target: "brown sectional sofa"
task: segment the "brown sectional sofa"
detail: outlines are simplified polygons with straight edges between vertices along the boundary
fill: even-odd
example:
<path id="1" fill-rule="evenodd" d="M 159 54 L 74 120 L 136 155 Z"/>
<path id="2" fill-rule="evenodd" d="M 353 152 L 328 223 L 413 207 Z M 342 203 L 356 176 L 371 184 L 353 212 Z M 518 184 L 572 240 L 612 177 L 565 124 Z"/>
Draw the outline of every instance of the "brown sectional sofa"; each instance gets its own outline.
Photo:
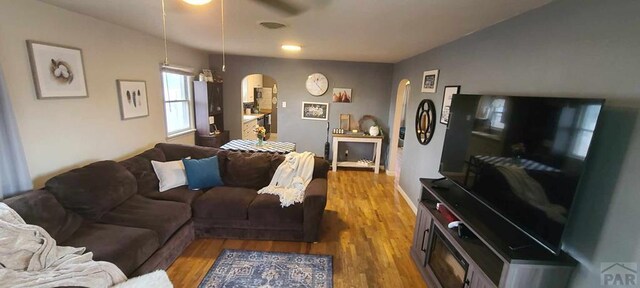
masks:
<path id="1" fill-rule="evenodd" d="M 276 195 L 257 194 L 257 190 L 267 185 L 285 156 L 260 153 L 249 154 L 204 147 L 161 143 L 149 150 L 121 162 L 107 161 L 96 162 L 54 177 L 47 182 L 44 189 L 31 191 L 3 201 L 14 209 L 29 223 L 43 227 L 62 246 L 85 247 L 94 254 L 94 259 L 112 262 L 130 276 L 143 274 L 154 270 L 167 268 L 195 237 L 210 237 L 301 241 L 311 242 L 317 241 L 320 224 L 326 203 L 328 162 L 320 158 L 315 159 L 313 179 L 306 189 L 304 201 L 282 209 Z M 221 175 L 225 186 L 193 191 L 184 186 L 158 193 L 158 181 L 150 161 L 171 161 L 189 157 L 196 159 L 214 156 L 218 156 Z"/>

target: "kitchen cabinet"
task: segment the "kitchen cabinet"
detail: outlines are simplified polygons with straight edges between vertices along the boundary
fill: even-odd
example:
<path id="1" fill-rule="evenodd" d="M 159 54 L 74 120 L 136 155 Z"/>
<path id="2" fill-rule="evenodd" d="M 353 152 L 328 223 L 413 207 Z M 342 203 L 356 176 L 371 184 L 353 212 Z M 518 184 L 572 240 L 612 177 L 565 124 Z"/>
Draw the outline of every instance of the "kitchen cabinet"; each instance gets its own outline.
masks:
<path id="1" fill-rule="evenodd" d="M 257 118 L 255 119 L 243 122 L 242 129 L 242 139 L 247 140 L 257 140 L 257 136 L 255 134 L 254 129 L 257 124 L 258 120 Z"/>

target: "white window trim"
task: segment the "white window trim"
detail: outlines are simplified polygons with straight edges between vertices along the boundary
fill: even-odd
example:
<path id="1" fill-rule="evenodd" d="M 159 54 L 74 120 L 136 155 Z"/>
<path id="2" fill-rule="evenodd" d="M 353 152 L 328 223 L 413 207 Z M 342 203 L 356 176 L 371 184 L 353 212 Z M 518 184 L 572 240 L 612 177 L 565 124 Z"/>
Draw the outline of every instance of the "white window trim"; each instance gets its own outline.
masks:
<path id="1" fill-rule="evenodd" d="M 175 100 L 165 101 L 165 86 L 163 74 L 165 72 L 184 75 L 190 77 L 196 77 L 189 71 L 193 71 L 193 69 L 185 67 L 177 66 L 161 65 L 160 71 L 160 75 L 162 86 L 162 95 L 163 115 L 165 125 L 164 128 L 166 135 L 166 139 L 168 140 L 188 134 L 196 132 L 195 123 L 195 116 L 193 88 L 192 83 L 189 83 L 188 89 L 192 93 L 189 93 L 187 102 L 189 102 L 190 113 L 190 126 L 189 128 L 169 133 L 168 130 L 166 103 L 173 102 L 185 102 L 185 100 Z"/>

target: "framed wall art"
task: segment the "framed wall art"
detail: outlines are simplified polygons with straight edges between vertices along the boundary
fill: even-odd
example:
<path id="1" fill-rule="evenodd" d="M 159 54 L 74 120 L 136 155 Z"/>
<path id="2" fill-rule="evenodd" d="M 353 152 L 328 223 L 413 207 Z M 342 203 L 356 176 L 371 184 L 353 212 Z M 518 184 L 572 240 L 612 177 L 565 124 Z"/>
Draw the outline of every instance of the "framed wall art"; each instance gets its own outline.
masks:
<path id="1" fill-rule="evenodd" d="M 437 89 L 437 82 L 438 78 L 439 70 L 431 70 L 423 72 L 423 76 L 422 81 L 421 92 L 430 93 L 435 93 Z"/>
<path id="2" fill-rule="evenodd" d="M 452 97 L 455 94 L 459 94 L 460 92 L 461 86 L 457 85 L 458 86 L 445 86 L 443 96 L 443 101 L 441 110 L 441 114 L 440 123 L 447 125 L 448 125 L 449 121 L 450 109 Z"/>
<path id="3" fill-rule="evenodd" d="M 351 103 L 352 101 L 352 89 L 346 88 L 333 88 L 332 99 L 334 103 Z"/>
<path id="4" fill-rule="evenodd" d="M 302 119 L 313 120 L 320 120 L 327 121 L 329 116 L 329 103 L 309 102 L 302 102 Z"/>
<path id="5" fill-rule="evenodd" d="M 147 94 L 145 81 L 129 80 L 117 80 L 117 88 L 122 120 L 144 117 L 149 115 Z"/>
<path id="6" fill-rule="evenodd" d="M 37 95 L 37 99 L 60 98 L 69 98 L 88 97 L 82 53 L 81 49 L 72 47 L 29 40 L 27 40 L 27 45 L 30 63 Z"/>

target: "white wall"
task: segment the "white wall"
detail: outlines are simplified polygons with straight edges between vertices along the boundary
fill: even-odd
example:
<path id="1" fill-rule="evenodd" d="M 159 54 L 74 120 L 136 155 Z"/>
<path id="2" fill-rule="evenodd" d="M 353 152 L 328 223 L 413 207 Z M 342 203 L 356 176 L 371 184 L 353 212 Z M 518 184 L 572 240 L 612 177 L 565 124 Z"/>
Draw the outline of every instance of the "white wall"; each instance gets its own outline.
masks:
<path id="1" fill-rule="evenodd" d="M 603 1 L 595 0 L 566 0 L 557 1 L 435 49 L 397 63 L 394 67 L 392 104 L 395 98 L 398 83 L 403 79 L 408 79 L 413 83 L 420 83 L 423 70 L 440 69 L 437 94 L 420 93 L 420 89 L 412 89 L 407 118 L 413 120 L 418 103 L 425 98 L 432 99 L 441 108 L 444 85 L 461 85 L 461 93 L 474 94 L 605 98 L 607 102 L 601 117 L 601 126 L 595 136 L 583 183 L 576 199 L 563 242 L 563 249 L 580 262 L 571 282 L 571 287 L 600 287 L 600 265 L 604 262 L 640 262 L 640 211 L 637 207 L 640 200 L 638 172 L 640 168 L 640 83 L 638 79 L 640 72 L 640 1 L 630 0 Z M 438 123 L 433 141 L 425 147 L 417 143 L 414 125 L 407 125 L 404 155 L 416 161 L 403 161 L 400 185 L 416 204 L 420 195 L 419 178 L 439 177 L 438 171 L 446 127 Z M 389 118 L 393 119 L 393 109 Z"/>
<path id="2" fill-rule="evenodd" d="M 166 141 L 159 66 L 164 58 L 162 40 L 142 33 L 33 0 L 0 0 L 0 63 L 5 75 L 9 93 L 15 112 L 30 171 L 35 187 L 39 187 L 52 176 L 62 171 L 98 160 L 109 159 L 122 159 L 152 146 L 156 143 Z M 37 100 L 29 62 L 26 42 L 29 39 L 82 48 L 89 98 Z M 116 79 L 146 80 L 150 115 L 144 118 L 121 121 L 116 88 Z M 172 64 L 200 69 L 208 66 L 208 57 L 206 53 L 169 43 L 169 57 Z M 190 144 L 194 144 L 193 133 L 169 141 Z"/>

